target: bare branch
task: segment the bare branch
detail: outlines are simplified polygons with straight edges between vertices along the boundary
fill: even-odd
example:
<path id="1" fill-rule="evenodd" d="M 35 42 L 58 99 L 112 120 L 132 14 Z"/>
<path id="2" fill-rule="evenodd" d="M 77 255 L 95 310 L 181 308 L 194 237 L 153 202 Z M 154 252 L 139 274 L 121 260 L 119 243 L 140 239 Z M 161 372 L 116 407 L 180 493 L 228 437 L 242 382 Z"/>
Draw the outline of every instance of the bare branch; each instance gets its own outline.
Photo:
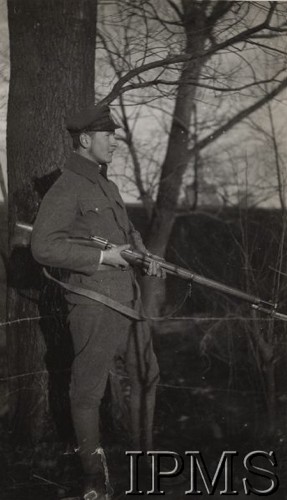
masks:
<path id="1" fill-rule="evenodd" d="M 132 158 L 134 168 L 134 172 L 136 184 L 139 191 L 140 197 L 142 201 L 148 215 L 151 216 L 152 211 L 153 201 L 151 197 L 145 188 L 142 180 L 140 163 L 134 143 L 133 139 L 133 135 L 131 129 L 130 129 L 125 107 L 124 104 L 123 98 L 124 97 L 120 96 L 120 104 L 122 115 L 124 128 L 126 135 L 124 141 L 127 145 Z"/>
<path id="2" fill-rule="evenodd" d="M 220 0 L 216 2 L 215 6 L 214 6 L 210 15 L 208 18 L 208 23 L 210 26 L 214 26 L 217 21 L 223 17 L 232 8 L 235 3 L 234 1 L 230 1 L 226 0 L 224 1 Z"/>
<path id="3" fill-rule="evenodd" d="M 271 47 L 265 44 L 259 42 L 251 41 L 253 40 L 248 40 L 245 42 L 251 45 L 257 46 L 261 48 L 263 48 L 269 50 L 273 52 L 277 52 L 278 53 L 286 56 L 287 54 L 287 52 L 279 49 L 275 47 Z"/>
<path id="4" fill-rule="evenodd" d="M 280 203 L 282 211 L 282 214 L 285 215 L 286 213 L 286 206 L 284 189 L 280 164 L 280 158 L 278 145 L 276 137 L 275 127 L 274 122 L 272 110 L 270 103 L 268 103 L 268 112 L 271 128 L 271 137 L 273 145 L 275 161 L 276 169 L 278 184 L 278 190 Z"/>
<path id="5" fill-rule="evenodd" d="M 206 59 L 206 58 L 227 47 L 245 41 L 252 35 L 264 29 L 269 28 L 269 23 L 276 5 L 272 4 L 265 21 L 252 28 L 249 28 L 242 32 L 222 42 L 207 50 L 200 56 L 196 55 L 182 54 L 168 57 L 164 59 L 154 61 L 132 69 L 120 78 L 113 87 L 111 91 L 102 101 L 103 104 L 109 104 L 116 99 L 119 95 L 123 93 L 122 90 L 126 83 L 135 77 L 145 72 L 162 67 L 167 67 L 171 65 L 195 60 L 199 57 Z M 128 90 L 131 90 L 135 87 L 132 87 Z"/>
<path id="6" fill-rule="evenodd" d="M 172 0 L 168 0 L 169 5 L 171 6 L 181 21 L 183 21 L 183 14 L 176 3 Z"/>
<path id="7" fill-rule="evenodd" d="M 147 81 L 143 81 L 139 83 L 132 83 L 122 88 L 120 92 L 120 96 L 126 92 L 138 89 L 161 85 L 174 86 L 184 82 L 186 84 L 219 92 L 236 92 L 250 88 L 262 84 L 276 82 L 277 76 L 284 70 L 280 70 L 272 77 L 268 79 L 264 80 L 258 80 L 241 86 L 235 87 L 229 87 L 217 86 L 203 83 L 195 79 L 175 80 L 166 80 L 158 78 L 151 80 Z"/>
<path id="8" fill-rule="evenodd" d="M 189 150 L 189 155 L 191 156 L 195 153 L 195 149 L 199 148 L 200 150 L 204 148 L 213 142 L 225 132 L 229 130 L 241 121 L 256 111 L 269 102 L 275 97 L 281 93 L 287 86 L 287 78 L 285 78 L 275 89 L 267 94 L 262 98 L 257 101 L 256 103 L 241 111 L 216 130 L 203 139 L 198 142 L 197 146 Z"/>

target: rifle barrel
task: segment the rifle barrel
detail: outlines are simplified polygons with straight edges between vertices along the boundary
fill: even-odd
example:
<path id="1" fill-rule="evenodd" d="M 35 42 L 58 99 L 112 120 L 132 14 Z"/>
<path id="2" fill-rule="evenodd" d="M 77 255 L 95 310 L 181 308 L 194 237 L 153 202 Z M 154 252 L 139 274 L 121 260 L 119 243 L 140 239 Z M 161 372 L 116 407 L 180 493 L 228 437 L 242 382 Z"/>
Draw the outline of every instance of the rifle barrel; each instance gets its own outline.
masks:
<path id="1" fill-rule="evenodd" d="M 224 284 L 208 278 L 206 278 L 192 271 L 170 263 L 164 260 L 160 261 L 160 265 L 167 273 L 180 278 L 200 285 L 217 291 L 226 294 L 231 295 L 245 301 L 253 303 L 257 305 L 261 304 L 267 307 L 273 308 L 273 304 L 268 302 L 263 301 L 258 297 L 251 295 Z M 144 257 L 144 261 L 148 264 L 154 259 L 151 257 Z M 121 253 L 128 258 L 129 257 L 126 250 L 125 250 Z M 138 260 L 140 258 L 135 256 Z"/>
<path id="2" fill-rule="evenodd" d="M 224 284 L 208 278 L 206 278 L 192 271 L 170 263 L 160 258 L 158 261 L 163 269 L 169 274 L 200 285 L 237 298 L 252 304 L 258 310 L 268 313 L 274 317 L 278 316 L 278 319 L 282 319 L 282 313 L 277 313 L 275 310 L 274 304 L 263 300 L 256 296 L 247 293 Z M 148 267 L 148 265 L 154 260 L 154 257 L 135 250 L 128 250 L 130 249 L 121 251 L 123 257 L 132 265 Z M 96 236 L 94 236 L 89 239 L 85 238 L 68 238 L 72 241 L 83 244 L 89 244 L 93 243 L 104 251 L 117 246 L 104 239 Z M 287 320 L 287 316 L 283 315 L 286 321 Z"/>

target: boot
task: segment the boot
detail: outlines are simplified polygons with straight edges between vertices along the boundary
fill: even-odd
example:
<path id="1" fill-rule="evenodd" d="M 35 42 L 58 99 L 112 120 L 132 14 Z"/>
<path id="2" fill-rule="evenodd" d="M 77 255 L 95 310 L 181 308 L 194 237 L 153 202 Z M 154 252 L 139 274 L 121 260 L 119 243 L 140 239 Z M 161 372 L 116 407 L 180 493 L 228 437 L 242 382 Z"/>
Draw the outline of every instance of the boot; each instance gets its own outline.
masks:
<path id="1" fill-rule="evenodd" d="M 78 446 L 78 452 L 82 465 L 84 474 L 91 475 L 95 474 L 102 469 L 102 465 L 100 457 L 96 452 L 97 449 L 100 445 L 99 420 L 99 407 L 85 409 L 81 408 L 72 408 L 72 415 Z"/>
<path id="2" fill-rule="evenodd" d="M 99 420 L 99 406 L 87 409 L 81 408 L 72 408 L 72 414 L 74 427 L 78 444 L 78 452 L 81 462 L 84 474 L 83 497 L 84 500 L 109 500 L 111 491 L 107 491 L 107 485 L 110 489 L 108 482 L 108 473 L 104 453 L 100 445 Z"/>
<path id="3" fill-rule="evenodd" d="M 111 500 L 112 491 L 109 493 L 107 490 L 105 476 L 98 474 L 96 475 L 85 475 L 84 477 L 83 500 Z"/>

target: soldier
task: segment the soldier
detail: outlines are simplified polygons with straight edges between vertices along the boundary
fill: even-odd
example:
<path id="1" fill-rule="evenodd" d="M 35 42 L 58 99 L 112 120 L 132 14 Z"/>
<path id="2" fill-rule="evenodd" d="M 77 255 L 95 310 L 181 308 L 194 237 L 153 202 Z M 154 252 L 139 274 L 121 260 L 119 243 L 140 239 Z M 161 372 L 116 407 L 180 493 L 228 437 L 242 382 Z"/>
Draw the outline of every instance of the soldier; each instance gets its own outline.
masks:
<path id="1" fill-rule="evenodd" d="M 43 265 L 62 268 L 70 271 L 69 284 L 75 288 L 66 295 L 69 306 L 68 322 L 73 341 L 75 355 L 71 375 L 70 395 L 72 416 L 84 475 L 83 499 L 100 500 L 108 498 L 102 464 L 99 428 L 99 408 L 106 386 L 110 367 L 115 355 L 120 355 L 125 359 L 126 369 L 133 381 L 131 399 L 134 405 L 132 429 L 135 446 L 139 446 L 139 403 L 138 387 L 147 376 L 149 388 L 149 399 L 147 403 L 149 414 L 148 427 L 152 421 L 156 382 L 158 378 L 158 366 L 146 324 L 137 325 L 128 317 L 98 302 L 76 293 L 76 287 L 98 292 L 124 305 L 137 308 L 137 287 L 134 272 L 121 255 L 121 251 L 132 246 L 146 253 L 141 237 L 129 220 L 125 206 L 117 187 L 107 176 L 107 165 L 111 162 L 116 146 L 115 130 L 118 126 L 111 117 L 108 106 L 96 105 L 79 112 L 67 120 L 67 128 L 72 136 L 74 151 L 66 163 L 62 174 L 43 199 L 34 227 L 32 238 L 32 252 L 35 259 Z M 68 237 L 88 237 L 93 235 L 102 236 L 119 246 L 104 251 L 68 241 Z M 153 262 L 148 271 L 150 276 L 165 277 L 158 263 Z M 136 346 L 136 341 L 147 343 L 142 350 Z M 136 353 L 144 352 L 146 360 L 137 358 Z M 141 332 L 137 334 L 140 325 Z"/>

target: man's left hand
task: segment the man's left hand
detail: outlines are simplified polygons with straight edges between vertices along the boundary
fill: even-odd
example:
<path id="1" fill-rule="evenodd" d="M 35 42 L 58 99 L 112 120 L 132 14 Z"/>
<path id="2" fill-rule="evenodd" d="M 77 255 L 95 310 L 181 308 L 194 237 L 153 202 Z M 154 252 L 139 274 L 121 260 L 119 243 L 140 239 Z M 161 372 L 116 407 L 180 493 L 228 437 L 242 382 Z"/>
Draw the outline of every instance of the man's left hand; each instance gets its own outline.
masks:
<path id="1" fill-rule="evenodd" d="M 146 271 L 146 275 L 150 276 L 151 277 L 155 277 L 163 279 L 167 278 L 166 277 L 166 271 L 161 266 L 160 261 L 154 260 L 154 259 L 150 262 L 149 266 Z"/>

